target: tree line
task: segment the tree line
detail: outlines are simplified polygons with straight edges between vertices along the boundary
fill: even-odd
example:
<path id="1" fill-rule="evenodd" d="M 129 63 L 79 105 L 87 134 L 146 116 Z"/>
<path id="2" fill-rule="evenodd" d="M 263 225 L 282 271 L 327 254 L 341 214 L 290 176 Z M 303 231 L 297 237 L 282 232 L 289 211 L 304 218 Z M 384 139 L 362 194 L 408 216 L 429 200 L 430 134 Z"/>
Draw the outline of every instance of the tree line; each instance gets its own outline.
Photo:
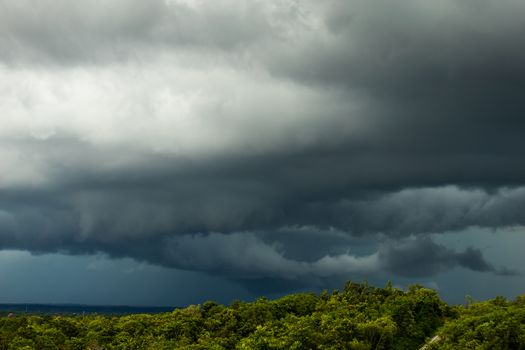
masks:
<path id="1" fill-rule="evenodd" d="M 511 302 L 501 297 L 489 301 L 476 303 L 470 301 L 466 306 L 450 306 L 440 299 L 436 291 L 415 285 L 404 291 L 388 285 L 383 289 L 364 284 L 347 282 L 343 288 L 332 292 L 291 294 L 275 300 L 262 297 L 252 302 L 235 301 L 229 307 L 211 301 L 159 314 L 137 314 L 121 316 L 101 315 L 24 315 L 0 318 L 0 349 L 235 349 L 356 349 L 419 349 L 427 342 L 426 349 L 525 349 L 525 295 Z M 436 335 L 440 336 L 430 344 L 429 340 Z"/>

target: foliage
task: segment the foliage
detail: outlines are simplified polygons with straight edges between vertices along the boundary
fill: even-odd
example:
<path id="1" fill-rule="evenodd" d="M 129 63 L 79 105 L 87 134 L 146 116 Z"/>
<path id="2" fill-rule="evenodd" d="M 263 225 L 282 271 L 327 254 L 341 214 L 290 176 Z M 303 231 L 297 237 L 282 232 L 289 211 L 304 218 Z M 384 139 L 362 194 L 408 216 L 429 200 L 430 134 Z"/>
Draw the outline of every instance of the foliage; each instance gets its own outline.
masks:
<path id="1" fill-rule="evenodd" d="M 525 349 L 525 300 L 524 296 L 520 296 L 514 302 L 510 302 L 502 297 L 498 297 L 492 300 L 476 303 L 470 301 L 466 308 L 458 308 L 458 316 L 454 319 L 447 322 L 443 328 L 438 332 L 441 339 L 430 346 L 429 349 L 492 349 L 496 350 L 503 349 Z"/>
<path id="2" fill-rule="evenodd" d="M 324 292 L 319 295 L 311 293 L 292 294 L 273 301 L 263 298 L 249 303 L 237 301 L 227 307 L 210 301 L 200 305 L 193 305 L 167 313 L 151 315 L 139 314 L 122 316 L 94 315 L 81 316 L 75 315 L 34 315 L 10 317 L 0 317 L 0 349 L 247 349 L 418 349 L 435 334 L 440 334 L 440 340 L 427 346 L 428 349 L 525 349 L 525 296 L 520 297 L 513 303 L 501 298 L 482 303 L 472 303 L 465 307 L 450 307 L 441 300 L 435 291 L 414 285 L 407 291 L 392 288 L 390 284 L 385 288 L 376 288 L 368 285 L 348 282 L 341 291 Z"/>

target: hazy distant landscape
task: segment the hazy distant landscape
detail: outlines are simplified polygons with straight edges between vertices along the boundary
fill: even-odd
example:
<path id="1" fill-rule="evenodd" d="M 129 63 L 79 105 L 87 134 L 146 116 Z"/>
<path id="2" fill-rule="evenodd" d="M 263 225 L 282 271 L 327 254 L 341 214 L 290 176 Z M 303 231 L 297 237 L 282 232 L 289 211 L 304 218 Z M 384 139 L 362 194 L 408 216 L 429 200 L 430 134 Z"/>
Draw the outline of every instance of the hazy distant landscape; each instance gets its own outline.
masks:
<path id="1" fill-rule="evenodd" d="M 146 306 L 142 307 L 138 306 L 120 306 L 116 305 L 112 306 L 102 305 L 86 305 L 64 304 L 0 304 L 0 313 L 6 315 L 10 313 L 13 313 L 19 316 L 28 315 L 61 315 L 83 315 L 87 314 L 118 315 L 127 314 L 150 313 L 156 313 L 172 311 L 176 308 L 172 307 L 156 307 Z"/>

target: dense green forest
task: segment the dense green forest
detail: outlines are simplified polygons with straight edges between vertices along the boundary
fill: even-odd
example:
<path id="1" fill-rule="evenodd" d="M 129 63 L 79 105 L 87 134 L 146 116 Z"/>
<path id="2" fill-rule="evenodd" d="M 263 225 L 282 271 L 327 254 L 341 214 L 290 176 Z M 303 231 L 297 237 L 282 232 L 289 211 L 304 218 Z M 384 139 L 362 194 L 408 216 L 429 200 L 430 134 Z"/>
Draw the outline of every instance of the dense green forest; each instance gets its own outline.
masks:
<path id="1" fill-rule="evenodd" d="M 492 349 L 525 349 L 525 296 L 509 301 L 501 297 L 488 301 L 476 303 L 470 300 L 465 306 L 450 306 L 441 300 L 435 291 L 415 285 L 404 291 L 390 287 L 380 288 L 348 282 L 342 290 L 318 295 L 311 293 L 291 294 L 276 300 L 261 298 L 253 302 L 235 302 L 227 307 L 211 301 L 161 314 L 138 314 L 122 316 L 87 315 L 17 315 L 0 317 L 0 349 L 364 349 Z"/>

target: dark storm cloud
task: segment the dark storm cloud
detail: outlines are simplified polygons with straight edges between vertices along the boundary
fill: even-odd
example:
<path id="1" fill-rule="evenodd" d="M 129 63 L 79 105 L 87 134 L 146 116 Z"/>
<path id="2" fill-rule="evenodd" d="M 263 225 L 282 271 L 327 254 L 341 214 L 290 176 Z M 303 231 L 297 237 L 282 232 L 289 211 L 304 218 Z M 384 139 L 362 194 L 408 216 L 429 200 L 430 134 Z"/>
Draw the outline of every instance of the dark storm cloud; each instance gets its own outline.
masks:
<path id="1" fill-rule="evenodd" d="M 519 16 L 525 5 L 514 1 L 505 1 L 499 6 L 485 2 L 475 7 L 473 2 L 446 1 L 441 3 L 404 1 L 394 2 L 380 1 L 373 4 L 363 1 L 331 1 L 329 6 L 323 7 L 325 35 L 312 35 L 317 45 L 307 42 L 301 42 L 285 51 L 284 56 L 275 55 L 270 66 L 278 74 L 283 74 L 305 82 L 344 86 L 350 89 L 357 89 L 389 105 L 380 107 L 402 107 L 401 111 L 395 109 L 391 112 L 413 114 L 415 107 L 426 108 L 424 122 L 432 121 L 428 115 L 440 118 L 455 119 L 452 115 L 444 115 L 439 112 L 459 112 L 480 107 L 472 102 L 483 103 L 484 107 L 490 105 L 480 97 L 491 96 L 491 100 L 513 100 L 523 88 L 525 69 L 521 63 L 525 57 L 525 48 L 519 39 L 525 27 Z M 429 107 L 440 107 L 436 114 Z"/>
<path id="2" fill-rule="evenodd" d="M 395 2 L 334 1 L 324 8 L 325 35 L 312 35 L 312 39 L 284 49 L 283 55 L 272 56 L 269 67 L 274 74 L 287 76 L 299 82 L 322 88 L 340 88 L 359 95 L 367 104 L 364 116 L 368 121 L 360 136 L 342 141 L 338 148 L 340 158 L 332 151 L 328 156 L 336 172 L 346 166 L 354 171 L 350 184 L 403 187 L 454 184 L 470 186 L 501 186 L 522 184 L 525 173 L 520 161 L 524 147 L 521 132 L 525 127 L 523 94 L 525 90 L 525 47 L 519 39 L 525 28 L 519 14 L 523 12 L 523 4 L 507 0 L 500 6 L 452 1 L 441 3 L 403 1 Z"/>
<path id="3" fill-rule="evenodd" d="M 459 252 L 431 241 L 423 235 L 483 227 L 494 229 L 525 225 L 525 177 L 524 148 L 525 81 L 522 4 L 508 0 L 498 3 L 407 1 L 392 2 L 334 1 L 323 3 L 304 1 L 235 2 L 165 1 L 118 1 L 99 4 L 84 2 L 3 2 L 0 17 L 0 66 L 3 120 L 0 129 L 0 247 L 41 252 L 91 253 L 101 251 L 115 257 L 131 257 L 161 265 L 220 274 L 234 280 L 283 281 L 317 280 L 388 273 L 404 276 L 429 276 L 458 266 L 476 271 L 510 275 L 513 271 L 496 268 L 474 247 Z M 374 246 L 382 236 L 390 240 Z"/>
<path id="4" fill-rule="evenodd" d="M 428 237 L 419 237 L 419 238 L 404 240 L 397 242 L 390 242 L 381 246 L 379 253 L 379 258 L 386 270 L 401 276 L 412 277 L 421 277 L 434 275 L 450 269 L 455 266 L 460 266 L 474 271 L 485 272 L 492 272 L 499 275 L 515 275 L 516 272 L 506 269 L 497 269 L 494 267 L 483 258 L 481 251 L 470 247 L 462 252 L 457 252 L 434 242 Z"/>
<path id="5" fill-rule="evenodd" d="M 455 187 L 417 188 L 384 193 L 340 189 L 329 173 L 315 184 L 324 191 L 297 199 L 306 189 L 305 185 L 279 172 L 259 173 L 257 168 L 216 165 L 209 161 L 199 164 L 187 164 L 181 169 L 174 169 L 169 163 L 185 164 L 170 158 L 150 156 L 147 162 L 142 161 L 118 172 L 102 168 L 60 168 L 58 179 L 46 189 L 15 189 L 2 191 L 0 225 L 2 229 L 1 244 L 4 249 L 27 249 L 34 252 L 92 253 L 102 251 L 116 257 L 130 257 L 166 266 L 213 273 L 237 280 L 246 280 L 248 285 L 264 279 L 299 281 L 323 285 L 325 279 L 343 280 L 351 276 L 370 276 L 388 272 L 402 276 L 428 276 L 460 266 L 476 271 L 511 274 L 511 270 L 498 270 L 484 260 L 480 251 L 471 249 L 459 252 L 435 244 L 427 239 L 381 245 L 379 249 L 374 245 L 378 232 L 391 237 L 460 230 L 473 226 L 496 228 L 525 224 L 521 209 L 525 201 L 525 193 L 522 187 L 488 191 Z M 89 164 L 90 152 L 85 150 L 83 162 Z M 332 193 L 341 190 L 339 197 Z"/>

